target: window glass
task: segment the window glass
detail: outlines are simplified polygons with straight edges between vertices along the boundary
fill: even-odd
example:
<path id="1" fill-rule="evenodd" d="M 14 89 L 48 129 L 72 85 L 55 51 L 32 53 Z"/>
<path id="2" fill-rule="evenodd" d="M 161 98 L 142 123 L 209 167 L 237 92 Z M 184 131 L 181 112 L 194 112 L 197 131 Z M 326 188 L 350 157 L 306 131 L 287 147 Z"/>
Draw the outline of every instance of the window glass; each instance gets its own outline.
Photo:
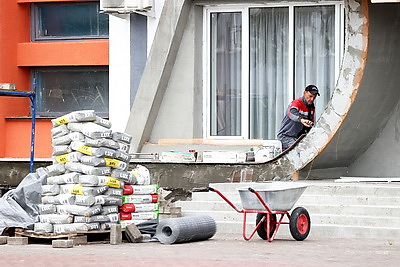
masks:
<path id="1" fill-rule="evenodd" d="M 108 37 L 109 32 L 108 27 L 108 14 L 99 14 L 99 3 L 95 2 L 88 2 L 84 3 L 70 3 L 56 4 L 52 3 L 48 4 L 37 4 L 34 9 L 36 13 L 35 18 L 35 39 L 52 39 L 75 38 L 101 38 Z"/>
<path id="2" fill-rule="evenodd" d="M 306 7 L 295 7 L 294 20 L 294 44 L 295 50 L 294 55 L 295 69 L 294 73 L 295 91 L 295 96 L 301 96 L 304 89 L 308 84 L 316 84 L 322 94 L 315 101 L 317 116 L 321 114 L 332 95 L 330 93 L 335 84 L 335 6 L 308 6 Z"/>
<path id="3" fill-rule="evenodd" d="M 37 111 L 38 115 L 47 116 L 56 116 L 71 112 L 76 110 L 91 109 L 95 110 L 99 115 L 108 115 L 109 107 L 109 86 L 108 67 L 88 68 L 84 67 L 82 68 L 38 68 L 33 71 L 34 84 L 36 84 L 37 100 Z"/>
<path id="4" fill-rule="evenodd" d="M 288 81 L 287 77 L 288 61 L 288 43 L 289 9 L 284 7 L 282 8 L 254 8 L 250 9 L 250 32 L 249 36 L 250 40 L 250 76 L 249 80 L 250 90 L 249 116 L 250 138 L 274 138 L 284 115 L 286 99 L 288 99 Z"/>
<path id="5" fill-rule="evenodd" d="M 242 35 L 241 13 L 228 12 L 226 13 L 212 13 L 211 16 L 211 99 L 211 136 L 239 136 L 241 132 L 241 77 Z"/>
<path id="6" fill-rule="evenodd" d="M 301 96 L 307 84 L 314 84 L 320 89 L 321 95 L 316 101 L 316 113 L 317 117 L 321 114 L 329 101 L 335 86 L 335 75 L 338 71 L 339 66 L 335 64 L 341 56 L 338 33 L 343 32 L 340 15 L 335 13 L 342 4 L 333 5 L 323 5 L 303 6 L 299 4 L 277 7 L 243 7 L 231 12 L 226 11 L 217 7 L 209 7 L 211 17 L 207 26 L 209 37 L 209 53 L 208 57 L 210 64 L 207 79 L 211 83 L 206 85 L 209 101 L 207 126 L 210 131 L 207 136 L 223 136 L 230 137 L 239 136 L 244 138 L 261 139 L 275 139 L 288 104 L 292 100 Z"/>

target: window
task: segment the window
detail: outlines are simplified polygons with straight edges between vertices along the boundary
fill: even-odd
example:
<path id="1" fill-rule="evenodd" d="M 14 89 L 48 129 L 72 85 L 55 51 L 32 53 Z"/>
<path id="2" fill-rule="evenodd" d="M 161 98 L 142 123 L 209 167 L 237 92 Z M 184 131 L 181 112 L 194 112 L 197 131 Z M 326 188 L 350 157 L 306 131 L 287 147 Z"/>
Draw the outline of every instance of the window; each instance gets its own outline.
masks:
<path id="1" fill-rule="evenodd" d="M 206 39 L 205 52 L 205 96 L 207 104 L 205 108 L 205 137 L 210 138 L 250 138 L 275 139 L 287 106 L 291 100 L 301 96 L 307 84 L 316 84 L 322 95 L 316 100 L 317 116 L 321 114 L 330 98 L 338 74 L 341 55 L 343 35 L 343 9 L 341 3 L 337 3 L 304 5 L 299 4 L 247 7 L 205 7 L 205 35 Z"/>
<path id="2" fill-rule="evenodd" d="M 35 41 L 47 40 L 68 39 L 103 38 L 108 38 L 109 31 L 108 30 L 108 14 L 99 14 L 99 1 L 95 2 L 49 3 L 34 4 L 32 9 L 33 11 L 33 20 L 32 39 Z"/>
<path id="3" fill-rule="evenodd" d="M 109 109 L 109 88 L 108 67 L 83 67 L 75 68 L 71 67 L 53 68 L 37 68 L 33 70 L 33 82 L 36 86 L 37 98 L 37 114 L 40 116 L 60 116 L 76 110 L 93 109 L 101 116 L 107 116 Z"/>

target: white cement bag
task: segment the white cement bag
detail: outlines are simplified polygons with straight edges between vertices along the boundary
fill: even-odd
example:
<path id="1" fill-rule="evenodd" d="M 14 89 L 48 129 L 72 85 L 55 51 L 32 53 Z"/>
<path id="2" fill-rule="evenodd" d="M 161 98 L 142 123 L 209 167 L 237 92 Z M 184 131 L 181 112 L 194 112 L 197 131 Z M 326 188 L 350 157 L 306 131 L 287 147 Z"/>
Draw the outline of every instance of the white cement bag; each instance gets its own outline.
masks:
<path id="1" fill-rule="evenodd" d="M 42 185 L 42 195 L 44 196 L 46 195 L 51 196 L 58 195 L 60 193 L 60 189 L 58 184 L 49 184 L 45 185 Z"/>
<path id="2" fill-rule="evenodd" d="M 151 181 L 151 178 L 149 170 L 144 166 L 142 165 L 137 165 L 131 172 L 135 178 L 136 180 L 136 182 L 131 184 L 146 185 L 150 185 Z"/>

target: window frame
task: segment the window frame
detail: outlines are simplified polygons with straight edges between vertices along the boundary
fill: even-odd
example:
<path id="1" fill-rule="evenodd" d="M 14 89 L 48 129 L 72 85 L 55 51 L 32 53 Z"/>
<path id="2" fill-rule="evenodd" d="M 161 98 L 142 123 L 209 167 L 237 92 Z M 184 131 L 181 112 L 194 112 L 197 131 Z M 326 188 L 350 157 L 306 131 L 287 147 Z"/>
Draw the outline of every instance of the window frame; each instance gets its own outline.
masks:
<path id="1" fill-rule="evenodd" d="M 69 4 L 73 5 L 84 4 L 98 4 L 100 8 L 100 1 L 96 0 L 82 0 L 84 1 L 68 2 L 42 2 L 32 3 L 30 7 L 30 11 L 31 15 L 30 18 L 31 25 L 30 29 L 31 41 L 34 42 L 58 41 L 79 40 L 92 40 L 105 39 L 109 39 L 109 34 L 105 35 L 93 35 L 89 36 L 81 35 L 83 36 L 78 35 L 74 36 L 60 36 L 42 37 L 38 35 L 39 23 L 39 9 L 38 11 L 39 6 L 50 5 L 64 5 Z"/>
<path id="2" fill-rule="evenodd" d="M 249 12 L 250 8 L 289 7 L 289 18 L 288 71 L 288 85 L 289 91 L 287 103 L 293 100 L 295 95 L 294 80 L 294 8 L 300 6 L 322 6 L 331 5 L 335 6 L 335 80 L 338 79 L 344 46 L 344 6 L 343 1 L 328 1 L 316 3 L 317 2 L 307 3 L 302 2 L 290 3 L 277 3 L 259 4 L 237 5 L 203 5 L 203 60 L 204 64 L 203 73 L 203 99 L 205 99 L 205 105 L 203 105 L 203 137 L 207 139 L 227 139 L 232 140 L 245 139 L 249 139 L 250 130 L 249 127 L 249 67 Z M 211 135 L 211 86 L 211 14 L 221 12 L 241 12 L 242 16 L 242 29 L 246 29 L 246 31 L 242 30 L 242 75 L 241 134 L 240 136 L 217 136 Z"/>
<path id="3" fill-rule="evenodd" d="M 40 92 L 38 81 L 37 72 L 44 72 L 71 71 L 94 71 L 92 72 L 100 71 L 104 71 L 108 73 L 107 77 L 109 77 L 109 70 L 108 66 L 92 66 L 88 67 L 86 66 L 82 67 L 76 66 L 77 67 L 72 67 L 66 66 L 68 67 L 39 67 L 31 68 L 31 83 L 33 86 L 33 91 L 35 91 L 37 96 L 37 101 L 41 101 Z M 44 111 L 38 111 L 40 103 L 38 103 L 36 111 L 37 117 L 59 117 L 71 111 L 52 111 L 48 112 Z M 95 112 L 101 117 L 108 117 L 110 110 L 110 103 L 108 103 L 108 112 Z M 109 82 L 107 83 L 108 89 L 108 99 L 109 101 L 110 90 L 109 86 Z"/>

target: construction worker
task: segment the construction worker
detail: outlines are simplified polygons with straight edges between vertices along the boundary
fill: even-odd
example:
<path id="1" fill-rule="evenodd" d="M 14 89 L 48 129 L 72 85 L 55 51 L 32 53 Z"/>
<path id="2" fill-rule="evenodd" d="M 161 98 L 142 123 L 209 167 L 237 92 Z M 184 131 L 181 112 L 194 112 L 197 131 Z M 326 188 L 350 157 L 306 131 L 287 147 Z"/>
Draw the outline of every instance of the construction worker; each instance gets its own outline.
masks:
<path id="1" fill-rule="evenodd" d="M 290 103 L 288 107 L 285 115 L 282 121 L 280 129 L 277 136 L 282 143 L 282 151 L 284 151 L 294 144 L 298 138 L 303 134 L 307 133 L 310 129 L 314 122 L 315 116 L 315 107 L 314 102 L 316 97 L 320 95 L 318 88 L 314 85 L 308 85 L 303 92 L 303 96 L 294 100 Z"/>

